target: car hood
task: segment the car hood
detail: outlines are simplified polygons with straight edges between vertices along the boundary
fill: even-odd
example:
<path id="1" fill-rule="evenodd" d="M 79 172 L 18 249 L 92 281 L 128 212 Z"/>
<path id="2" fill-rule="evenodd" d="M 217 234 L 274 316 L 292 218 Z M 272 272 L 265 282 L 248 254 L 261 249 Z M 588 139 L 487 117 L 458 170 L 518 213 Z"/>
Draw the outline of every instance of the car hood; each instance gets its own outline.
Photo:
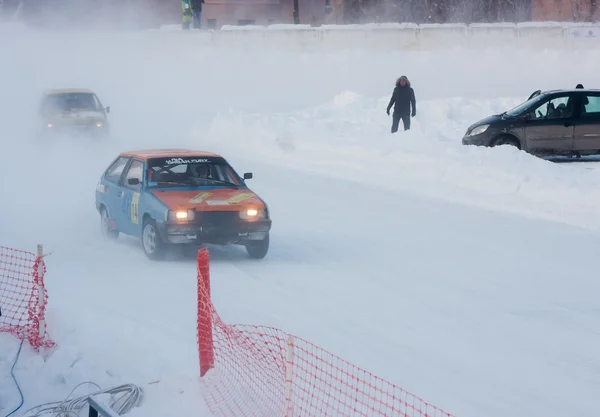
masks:
<path id="1" fill-rule="evenodd" d="M 260 198 L 254 193 L 247 189 L 243 189 L 223 188 L 225 189 L 193 190 L 161 190 L 151 191 L 151 193 L 166 205 L 170 210 L 195 209 L 198 211 L 229 211 L 238 210 L 243 207 L 249 207 L 264 208 L 264 204 Z"/>
<path id="2" fill-rule="evenodd" d="M 501 114 L 496 114 L 498 115 L 492 115 L 478 121 L 470 126 L 469 127 L 469 131 L 479 126 L 489 124 L 493 124 L 504 120 Z"/>

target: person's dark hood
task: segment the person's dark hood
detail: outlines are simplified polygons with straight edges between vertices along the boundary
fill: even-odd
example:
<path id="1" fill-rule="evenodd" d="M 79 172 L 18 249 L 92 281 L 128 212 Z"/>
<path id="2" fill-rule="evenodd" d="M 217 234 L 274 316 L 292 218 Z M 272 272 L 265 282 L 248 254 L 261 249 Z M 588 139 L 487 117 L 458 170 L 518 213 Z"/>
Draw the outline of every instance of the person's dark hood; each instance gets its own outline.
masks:
<path id="1" fill-rule="evenodd" d="M 411 84 L 407 77 L 404 75 L 397 79 L 396 84 L 397 87 L 401 87 L 400 83 L 403 79 L 406 83 L 406 86 L 409 87 L 411 87 Z"/>

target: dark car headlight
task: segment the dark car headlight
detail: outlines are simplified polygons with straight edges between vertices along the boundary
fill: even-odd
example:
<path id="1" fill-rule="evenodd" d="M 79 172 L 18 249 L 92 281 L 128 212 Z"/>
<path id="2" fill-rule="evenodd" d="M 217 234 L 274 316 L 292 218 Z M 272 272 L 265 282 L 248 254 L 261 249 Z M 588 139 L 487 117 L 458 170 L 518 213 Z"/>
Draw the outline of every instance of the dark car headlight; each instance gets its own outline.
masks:
<path id="1" fill-rule="evenodd" d="M 483 133 L 488 129 L 490 125 L 488 124 L 484 124 L 486 125 L 482 125 L 474 127 L 474 128 L 467 132 L 467 136 L 475 136 Z"/>

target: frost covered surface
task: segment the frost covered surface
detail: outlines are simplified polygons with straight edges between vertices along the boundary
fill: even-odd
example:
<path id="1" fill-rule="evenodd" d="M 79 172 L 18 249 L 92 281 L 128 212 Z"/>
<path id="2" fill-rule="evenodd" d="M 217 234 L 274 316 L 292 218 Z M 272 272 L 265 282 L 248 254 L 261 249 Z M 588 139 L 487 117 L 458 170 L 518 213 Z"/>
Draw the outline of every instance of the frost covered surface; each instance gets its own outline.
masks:
<path id="1" fill-rule="evenodd" d="M 302 52 L 283 49 L 226 51 L 198 45 L 194 37 L 159 38 L 151 34 L 39 34 L 20 31 L 19 36 L 0 38 L 0 48 L 5 54 L 0 81 L 0 130 L 4 157 L 0 167 L 0 186 L 6 198 L 0 206 L 0 245 L 33 250 L 41 242 L 48 253 L 48 331 L 59 346 L 45 362 L 26 348 L 15 371 L 27 400 L 22 411 L 43 402 L 63 400 L 77 384 L 91 380 L 104 388 L 134 382 L 147 390 L 147 403 L 132 416 L 206 415 L 198 375 L 195 321 L 196 274 L 194 258 L 180 256 L 160 264 L 146 260 L 136 239 L 104 242 L 98 233 L 99 217 L 94 208 L 94 189 L 101 173 L 120 150 L 186 146 L 222 152 L 238 171 L 255 173 L 249 185 L 268 202 L 274 221 L 271 252 L 262 262 L 249 261 L 241 248 L 211 248 L 214 303 L 226 322 L 271 325 L 305 338 L 460 417 L 565 417 L 600 414 L 597 396 L 600 377 L 597 295 L 600 289 L 597 273 L 600 168 L 593 163 L 551 163 L 511 149 L 464 148 L 459 142 L 469 124 L 521 102 L 534 90 L 594 85 L 599 51 L 513 51 L 505 47 L 477 51 L 401 52 Z M 31 118 L 42 89 L 63 86 L 91 87 L 111 110 L 113 139 L 99 143 L 79 138 L 39 144 L 30 139 Z M 396 78 L 406 73 L 415 88 L 418 108 L 412 131 L 391 136 L 385 108 Z M 10 412 L 20 401 L 9 373 L 19 342 L 0 334 L 0 416 Z M 73 395 L 83 395 L 91 389 L 84 385 Z"/>
<path id="2" fill-rule="evenodd" d="M 262 31 L 266 30 L 266 26 L 254 25 L 245 25 L 241 26 L 233 25 L 223 25 L 220 29 L 220 30 L 225 31 Z"/>
<path id="3" fill-rule="evenodd" d="M 296 31 L 307 31 L 314 30 L 314 29 L 311 25 L 305 24 L 273 24 L 267 26 L 267 29 L 272 30 Z"/>
<path id="4" fill-rule="evenodd" d="M 371 23 L 367 24 L 329 24 L 321 25 L 314 28 L 320 30 L 383 30 L 406 29 L 415 29 L 419 27 L 419 25 L 414 23 Z"/>

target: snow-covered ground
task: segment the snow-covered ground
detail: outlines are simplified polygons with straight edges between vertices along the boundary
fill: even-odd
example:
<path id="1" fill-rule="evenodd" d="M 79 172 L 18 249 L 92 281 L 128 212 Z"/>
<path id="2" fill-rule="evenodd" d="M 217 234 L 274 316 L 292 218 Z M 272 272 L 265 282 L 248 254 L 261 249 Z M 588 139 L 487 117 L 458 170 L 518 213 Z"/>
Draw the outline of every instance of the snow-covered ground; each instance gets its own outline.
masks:
<path id="1" fill-rule="evenodd" d="M 42 402 L 62 400 L 80 382 L 93 381 L 104 388 L 132 381 L 147 390 L 146 403 L 130 416 L 208 415 L 202 399 L 198 371 L 195 325 L 196 275 L 193 257 L 154 264 L 145 258 L 136 240 L 102 241 L 93 193 L 100 174 L 119 151 L 135 148 L 185 146 L 222 152 L 240 172 L 253 171 L 252 188 L 269 202 L 274 222 L 271 251 L 263 261 L 248 260 L 242 248 L 211 248 L 213 297 L 219 313 L 227 322 L 271 325 L 303 337 L 396 384 L 459 417 L 564 417 L 599 414 L 600 360 L 597 253 L 600 242 L 600 172 L 593 163 L 553 163 L 510 149 L 463 148 L 459 140 L 469 124 L 519 103 L 535 90 L 595 84 L 600 51 L 514 51 L 505 47 L 486 50 L 335 52 L 227 50 L 194 45 L 193 38 L 182 38 L 176 44 L 130 33 L 32 33 L 5 29 L 0 37 L 0 135 L 1 139 L 0 178 L 0 245 L 33 250 L 38 242 L 54 253 L 48 258 L 49 332 L 60 347 L 45 362 L 25 348 L 15 371 L 26 398 L 21 412 Z M 92 87 L 111 110 L 114 138 L 102 144 L 82 140 L 40 144 L 31 140 L 29 128 L 42 89 L 59 86 Z M 396 77 L 408 75 L 418 96 L 412 131 L 391 136 L 385 108 Z M 20 401 L 9 372 L 19 344 L 13 337 L 0 334 L 0 416 L 9 413 Z M 89 386 L 79 388 L 74 397 L 90 391 Z"/>

